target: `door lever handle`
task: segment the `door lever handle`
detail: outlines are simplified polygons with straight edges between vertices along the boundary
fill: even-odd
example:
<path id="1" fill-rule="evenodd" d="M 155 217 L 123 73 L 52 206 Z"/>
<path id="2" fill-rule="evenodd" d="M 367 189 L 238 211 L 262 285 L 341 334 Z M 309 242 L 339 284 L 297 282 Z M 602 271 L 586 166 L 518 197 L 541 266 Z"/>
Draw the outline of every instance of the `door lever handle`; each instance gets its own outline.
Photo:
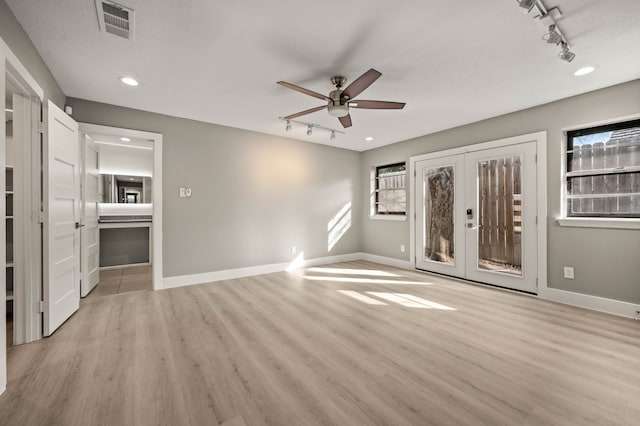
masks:
<path id="1" fill-rule="evenodd" d="M 80 224 L 79 222 L 75 222 L 75 229 L 78 229 L 85 226 L 84 224 Z"/>

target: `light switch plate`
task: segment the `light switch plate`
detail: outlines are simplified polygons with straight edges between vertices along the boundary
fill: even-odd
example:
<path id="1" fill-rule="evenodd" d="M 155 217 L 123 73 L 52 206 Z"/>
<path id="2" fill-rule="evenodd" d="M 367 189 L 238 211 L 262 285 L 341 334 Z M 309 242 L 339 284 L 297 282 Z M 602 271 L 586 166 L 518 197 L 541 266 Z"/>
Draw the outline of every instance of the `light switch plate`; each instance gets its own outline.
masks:
<path id="1" fill-rule="evenodd" d="M 572 267 L 564 267 L 564 278 L 567 279 L 574 279 L 574 268 Z"/>

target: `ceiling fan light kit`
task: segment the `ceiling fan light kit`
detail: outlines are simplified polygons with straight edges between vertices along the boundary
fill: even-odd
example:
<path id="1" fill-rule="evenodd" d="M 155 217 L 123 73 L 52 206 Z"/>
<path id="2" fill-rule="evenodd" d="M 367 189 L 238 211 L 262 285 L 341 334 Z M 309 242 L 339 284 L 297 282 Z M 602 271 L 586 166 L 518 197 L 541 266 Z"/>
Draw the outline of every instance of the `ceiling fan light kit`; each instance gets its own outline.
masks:
<path id="1" fill-rule="evenodd" d="M 328 96 L 282 81 L 277 82 L 277 84 L 310 96 L 327 101 L 326 105 L 313 108 L 294 114 L 282 118 L 288 120 L 319 111 L 326 108 L 329 114 L 334 117 L 337 117 L 343 127 L 347 128 L 352 126 L 352 121 L 350 115 L 350 107 L 361 109 L 403 109 L 406 103 L 383 101 L 360 101 L 354 102 L 352 100 L 377 80 L 382 74 L 374 69 L 370 69 L 355 80 L 343 90 L 342 87 L 346 84 L 347 80 L 345 76 L 334 76 L 330 78 L 331 85 L 335 86 L 335 90 L 331 91 Z"/>
<path id="2" fill-rule="evenodd" d="M 548 27 L 548 32 L 541 37 L 549 44 L 552 44 L 561 47 L 561 51 L 558 55 L 559 58 L 567 62 L 571 62 L 575 57 L 575 53 L 571 52 L 569 43 L 567 39 L 561 32 L 556 20 L 562 18 L 562 13 L 558 7 L 547 9 L 541 0 L 516 0 L 519 6 L 525 9 L 525 13 L 530 13 L 534 10 L 533 19 L 537 19 L 541 20 L 548 19 L 552 22 Z"/>

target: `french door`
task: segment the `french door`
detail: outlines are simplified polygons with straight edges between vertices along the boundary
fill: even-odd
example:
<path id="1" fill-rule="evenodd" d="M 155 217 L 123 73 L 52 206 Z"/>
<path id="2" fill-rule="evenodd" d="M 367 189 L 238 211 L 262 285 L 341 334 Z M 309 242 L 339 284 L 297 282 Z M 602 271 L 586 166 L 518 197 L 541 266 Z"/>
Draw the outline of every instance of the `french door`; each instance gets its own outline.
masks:
<path id="1" fill-rule="evenodd" d="M 416 226 L 416 268 L 537 294 L 537 237 L 536 224 L 537 204 L 536 141 L 518 144 L 452 155 L 444 155 L 416 162 L 415 168 Z"/>

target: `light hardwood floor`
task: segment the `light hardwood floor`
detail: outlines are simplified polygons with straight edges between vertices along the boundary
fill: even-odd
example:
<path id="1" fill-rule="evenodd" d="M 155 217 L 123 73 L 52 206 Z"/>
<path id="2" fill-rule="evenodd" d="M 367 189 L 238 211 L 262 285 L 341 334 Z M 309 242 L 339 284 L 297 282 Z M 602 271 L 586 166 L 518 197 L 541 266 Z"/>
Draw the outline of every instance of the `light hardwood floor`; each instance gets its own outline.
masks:
<path id="1" fill-rule="evenodd" d="M 9 375 L 8 388 L 0 398 L 0 425 L 11 425 L 389 425 L 640 425 L 640 322 L 539 300 L 531 297 L 360 261 L 153 292 L 136 292 L 82 301 L 81 309 L 51 337 L 35 343 L 10 348 L 8 356 Z"/>
<path id="2" fill-rule="evenodd" d="M 134 291 L 150 290 L 153 288 L 152 281 L 152 269 L 151 265 L 136 266 L 114 269 L 102 270 L 99 274 L 99 282 L 94 288 L 86 297 L 89 298 L 101 297 Z"/>

